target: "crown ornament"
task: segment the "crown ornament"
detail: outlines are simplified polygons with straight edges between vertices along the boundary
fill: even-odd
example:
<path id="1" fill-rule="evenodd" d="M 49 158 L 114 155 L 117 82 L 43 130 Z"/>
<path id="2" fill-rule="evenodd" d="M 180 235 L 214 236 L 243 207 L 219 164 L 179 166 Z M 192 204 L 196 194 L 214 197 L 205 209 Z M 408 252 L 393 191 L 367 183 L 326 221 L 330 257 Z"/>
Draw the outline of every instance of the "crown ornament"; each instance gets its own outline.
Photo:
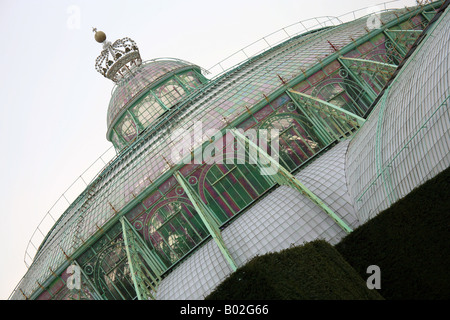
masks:
<path id="1" fill-rule="evenodd" d="M 103 31 L 99 31 L 95 28 L 93 28 L 94 36 L 96 41 L 103 44 L 103 49 L 97 58 L 95 64 L 95 69 L 105 77 L 115 82 L 116 82 L 130 75 L 133 68 L 142 65 L 142 60 L 137 45 L 133 40 L 127 37 L 117 40 L 113 43 L 106 40 L 106 35 Z"/>

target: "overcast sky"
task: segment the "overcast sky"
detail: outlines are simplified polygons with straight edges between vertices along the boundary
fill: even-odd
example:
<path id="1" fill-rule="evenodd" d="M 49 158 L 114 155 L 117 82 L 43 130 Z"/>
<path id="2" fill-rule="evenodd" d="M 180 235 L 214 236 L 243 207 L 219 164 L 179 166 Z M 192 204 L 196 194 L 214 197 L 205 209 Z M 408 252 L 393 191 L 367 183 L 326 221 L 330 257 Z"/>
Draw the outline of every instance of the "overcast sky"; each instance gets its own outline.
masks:
<path id="1" fill-rule="evenodd" d="M 164 57 L 180 58 L 203 67 L 208 68 L 247 45 L 277 30 L 302 20 L 320 16 L 338 16 L 354 10 L 373 6 L 383 2 L 374 0 L 242 0 L 148 1 L 130 0 L 126 1 L 110 0 L 80 1 L 51 0 L 0 0 L 0 30 L 2 43 L 0 47 L 0 137 L 1 141 L 0 174 L 1 231 L 0 236 L 0 299 L 7 299 L 26 271 L 24 256 L 28 241 L 41 220 L 61 195 L 111 144 L 106 139 L 106 114 L 113 83 L 96 72 L 94 63 L 101 50 L 101 45 L 94 41 L 92 27 L 105 31 L 109 41 L 128 36 L 136 41 L 143 60 Z M 389 8 L 415 5 L 415 0 L 401 0 L 389 4 Z"/>

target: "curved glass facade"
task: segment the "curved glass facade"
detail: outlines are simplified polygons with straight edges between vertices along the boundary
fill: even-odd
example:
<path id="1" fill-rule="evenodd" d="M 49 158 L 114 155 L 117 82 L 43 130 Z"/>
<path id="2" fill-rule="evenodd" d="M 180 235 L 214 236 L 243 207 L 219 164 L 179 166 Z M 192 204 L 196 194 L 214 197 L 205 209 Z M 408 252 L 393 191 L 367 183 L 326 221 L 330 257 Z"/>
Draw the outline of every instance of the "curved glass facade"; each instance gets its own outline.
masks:
<path id="1" fill-rule="evenodd" d="M 225 129 L 238 128 L 248 133 L 261 129 L 278 129 L 279 165 L 288 172 L 307 182 L 311 189 L 326 202 L 344 223 L 353 227 L 359 224 L 347 188 L 345 168 L 349 140 L 360 130 L 367 127 L 366 117 L 375 101 L 412 45 L 412 34 L 416 39 L 429 22 L 428 14 L 439 4 L 433 4 L 413 9 L 403 9 L 381 13 L 382 28 L 368 31 L 364 18 L 297 36 L 241 64 L 236 68 L 206 83 L 196 67 L 177 61 L 144 64 L 129 84 L 119 83 L 113 94 L 108 112 L 108 125 L 111 141 L 121 152 L 67 210 L 42 244 L 20 286 L 14 297 L 53 299 L 68 264 L 67 256 L 81 267 L 89 298 L 126 299 L 140 298 L 138 293 L 163 298 L 201 297 L 229 273 L 233 267 L 242 265 L 253 256 L 271 249 L 279 249 L 312 237 L 324 237 L 335 241 L 346 232 L 310 198 L 286 186 L 279 187 L 280 181 L 262 175 L 259 167 L 247 159 L 240 163 L 207 163 L 205 151 L 211 145 L 220 146 L 227 160 L 229 151 L 238 149 Z M 172 152 L 183 139 L 190 141 L 189 150 L 194 156 L 198 150 L 204 156 L 201 162 L 179 163 L 173 161 Z M 222 129 L 223 135 L 216 139 L 196 133 Z M 365 167 L 351 167 L 351 180 L 359 170 L 364 171 Z M 173 291 L 181 286 L 190 290 L 179 290 L 178 297 Z M 134 148 L 124 148 L 132 142 Z"/>
<path id="2" fill-rule="evenodd" d="M 119 82 L 113 92 L 108 111 L 108 131 L 107 136 L 111 141 L 118 152 L 134 141 L 138 135 L 158 119 L 161 115 L 174 106 L 187 95 L 194 91 L 208 81 L 203 76 L 199 67 L 177 60 L 156 60 L 144 64 L 132 70 L 132 76 Z"/>

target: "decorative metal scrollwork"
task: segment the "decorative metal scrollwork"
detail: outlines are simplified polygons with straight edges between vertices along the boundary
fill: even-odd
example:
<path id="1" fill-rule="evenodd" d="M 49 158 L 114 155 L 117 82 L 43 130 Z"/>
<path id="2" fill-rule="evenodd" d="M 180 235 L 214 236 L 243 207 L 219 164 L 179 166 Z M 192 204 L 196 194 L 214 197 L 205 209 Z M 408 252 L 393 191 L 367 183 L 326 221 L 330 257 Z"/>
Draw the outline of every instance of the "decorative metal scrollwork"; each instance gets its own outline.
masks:
<path id="1" fill-rule="evenodd" d="M 138 48 L 135 42 L 127 37 L 125 38 L 119 39 L 112 43 L 108 41 L 103 42 L 103 49 L 99 57 L 97 57 L 95 65 L 96 70 L 104 76 L 116 82 L 130 74 L 130 71 L 133 67 L 140 66 L 142 62 Z"/>

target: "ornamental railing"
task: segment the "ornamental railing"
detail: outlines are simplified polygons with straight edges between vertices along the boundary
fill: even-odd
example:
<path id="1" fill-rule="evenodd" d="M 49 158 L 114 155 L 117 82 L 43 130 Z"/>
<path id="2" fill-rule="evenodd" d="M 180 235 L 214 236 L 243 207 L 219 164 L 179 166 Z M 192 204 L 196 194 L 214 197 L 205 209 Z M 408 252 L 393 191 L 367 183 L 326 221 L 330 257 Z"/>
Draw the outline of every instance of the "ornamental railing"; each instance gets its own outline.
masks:
<path id="1" fill-rule="evenodd" d="M 105 168 L 115 159 L 116 154 L 112 145 L 96 159 L 62 194 L 50 209 L 46 213 L 41 220 L 28 241 L 24 256 L 24 262 L 27 268 L 29 268 L 40 246 L 46 237 L 48 233 L 53 227 L 57 221 L 67 209 L 86 188 L 90 183 L 96 179 L 103 170 Z"/>

